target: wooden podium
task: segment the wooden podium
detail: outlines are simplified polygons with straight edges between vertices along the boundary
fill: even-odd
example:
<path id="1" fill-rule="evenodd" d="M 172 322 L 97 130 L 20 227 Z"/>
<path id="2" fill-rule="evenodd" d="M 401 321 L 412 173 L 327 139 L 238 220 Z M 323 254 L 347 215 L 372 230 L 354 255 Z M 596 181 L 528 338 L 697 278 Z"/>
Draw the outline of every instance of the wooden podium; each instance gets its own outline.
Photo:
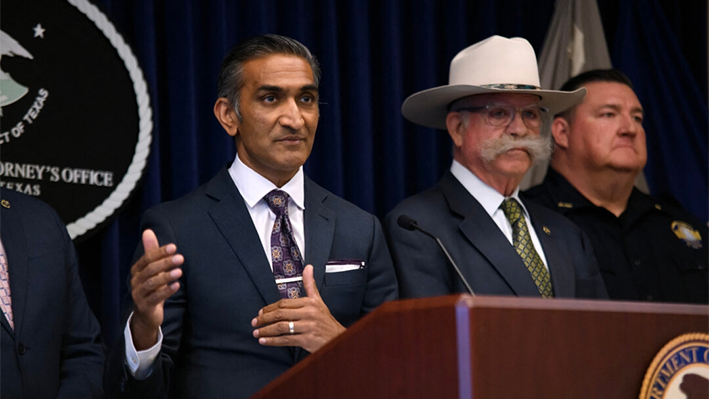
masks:
<path id="1" fill-rule="evenodd" d="M 443 297 L 396 301 L 384 304 L 320 350 L 292 368 L 256 394 L 253 398 L 471 398 L 479 399 L 534 398 L 638 398 L 645 373 L 658 351 L 672 339 L 684 333 L 709 332 L 709 306 L 625 302 L 456 295 Z"/>

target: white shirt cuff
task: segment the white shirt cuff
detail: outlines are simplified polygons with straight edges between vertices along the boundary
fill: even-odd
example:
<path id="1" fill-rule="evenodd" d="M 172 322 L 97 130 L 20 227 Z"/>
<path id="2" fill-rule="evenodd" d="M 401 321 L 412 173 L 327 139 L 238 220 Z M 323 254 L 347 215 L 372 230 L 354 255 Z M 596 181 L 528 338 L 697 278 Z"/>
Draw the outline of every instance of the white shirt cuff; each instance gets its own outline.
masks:
<path id="1" fill-rule="evenodd" d="M 144 380 L 151 374 L 155 360 L 160 352 L 163 336 L 161 328 L 159 330 L 156 344 L 152 347 L 142 351 L 137 351 L 133 342 L 132 335 L 130 329 L 130 322 L 134 313 L 131 313 L 124 330 L 125 348 L 125 358 L 130 372 L 133 377 L 138 380 Z"/>

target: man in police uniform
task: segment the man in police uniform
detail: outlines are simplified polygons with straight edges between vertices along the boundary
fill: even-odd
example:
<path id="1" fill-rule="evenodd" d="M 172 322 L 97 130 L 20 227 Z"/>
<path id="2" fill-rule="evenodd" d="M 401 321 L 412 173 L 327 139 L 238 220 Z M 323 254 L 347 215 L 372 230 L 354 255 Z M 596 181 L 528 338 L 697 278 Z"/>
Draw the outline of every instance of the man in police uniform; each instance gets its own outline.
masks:
<path id="1" fill-rule="evenodd" d="M 709 282 L 706 226 L 677 204 L 664 202 L 643 193 L 632 186 L 636 177 L 648 161 L 643 120 L 643 109 L 628 78 L 618 70 L 594 70 L 582 74 L 570 80 L 562 87 L 563 92 L 585 87 L 587 91 L 584 101 L 556 116 L 551 127 L 555 146 L 550 167 L 544 182 L 526 193 L 530 198 L 558 211 L 581 227 L 590 238 L 610 298 L 618 300 L 637 300 L 694 303 L 707 303 Z"/>

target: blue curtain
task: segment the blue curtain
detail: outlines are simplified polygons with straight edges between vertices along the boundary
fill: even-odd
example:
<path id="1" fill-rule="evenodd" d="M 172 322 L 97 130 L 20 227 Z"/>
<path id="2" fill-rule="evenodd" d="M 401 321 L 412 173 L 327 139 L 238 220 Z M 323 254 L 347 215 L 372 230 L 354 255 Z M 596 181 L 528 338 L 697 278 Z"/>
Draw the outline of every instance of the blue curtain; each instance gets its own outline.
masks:
<path id="1" fill-rule="evenodd" d="M 306 173 L 324 187 L 381 217 L 405 197 L 434 185 L 451 161 L 451 143 L 446 133 L 416 126 L 404 120 L 399 111 L 403 100 L 413 92 L 447 83 L 449 62 L 459 50 L 492 34 L 526 37 L 539 55 L 554 8 L 554 0 L 507 0 L 503 1 L 425 0 L 340 1 L 334 0 L 241 1 L 235 0 L 95 0 L 133 49 L 143 69 L 152 100 L 154 120 L 154 139 L 145 177 L 137 193 L 107 228 L 76 244 L 80 255 L 82 276 L 90 302 L 101 323 L 106 341 L 112 343 L 121 331 L 119 312 L 135 247 L 140 238 L 139 217 L 149 206 L 183 195 L 207 180 L 236 155 L 233 142 L 222 130 L 212 114 L 217 74 L 222 58 L 237 41 L 262 33 L 276 33 L 294 37 L 312 49 L 323 65 L 321 117 L 313 153 L 305 166 Z M 706 3 L 697 4 L 699 10 L 669 2 L 625 1 L 598 1 L 615 64 L 622 68 L 634 64 L 655 72 L 643 74 L 628 71 L 638 86 L 641 99 L 652 112 L 652 122 L 660 132 L 651 134 L 682 143 L 679 152 L 699 155 L 696 176 L 668 168 L 662 145 L 652 142 L 648 173 L 653 189 L 672 187 L 675 197 L 695 196 L 694 187 L 703 187 L 704 208 L 707 196 L 706 89 L 706 18 L 688 28 L 683 16 L 706 15 Z M 686 105 L 684 109 L 705 117 L 690 125 L 685 115 L 665 114 L 664 107 L 672 101 Z M 662 48 L 662 52 L 623 52 L 628 39 L 648 49 Z M 655 108 L 652 91 L 667 86 L 666 100 Z M 681 173 L 692 184 L 669 181 Z M 690 208 L 706 221 L 706 209 Z M 687 45 L 701 35 L 704 46 Z M 664 9 L 673 10 L 668 21 L 662 22 Z M 695 59 L 680 62 L 689 54 Z"/>
<path id="2" fill-rule="evenodd" d="M 646 112 L 645 126 L 649 161 L 645 169 L 649 187 L 653 193 L 675 199 L 703 220 L 707 222 L 708 186 L 708 133 L 709 119 L 706 96 L 699 87 L 691 72 L 689 64 L 682 54 L 682 47 L 657 0 L 650 0 L 641 2 L 625 2 L 621 5 L 619 18 L 625 22 L 619 27 L 614 40 L 615 46 L 612 57 L 614 66 L 624 71 L 634 83 L 636 93 Z M 706 53 L 706 41 L 697 40 L 690 50 Z M 693 39 L 707 38 L 705 34 Z"/>

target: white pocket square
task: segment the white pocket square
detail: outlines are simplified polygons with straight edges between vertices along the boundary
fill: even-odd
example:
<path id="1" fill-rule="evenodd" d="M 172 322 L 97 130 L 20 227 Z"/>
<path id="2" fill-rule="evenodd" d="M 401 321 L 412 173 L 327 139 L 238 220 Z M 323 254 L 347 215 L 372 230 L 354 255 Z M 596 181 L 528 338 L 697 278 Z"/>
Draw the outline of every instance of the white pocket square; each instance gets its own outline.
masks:
<path id="1" fill-rule="evenodd" d="M 362 260 L 354 259 L 342 259 L 340 260 L 331 260 L 326 263 L 325 268 L 325 273 L 336 273 L 362 269 L 366 267 L 366 262 Z"/>

